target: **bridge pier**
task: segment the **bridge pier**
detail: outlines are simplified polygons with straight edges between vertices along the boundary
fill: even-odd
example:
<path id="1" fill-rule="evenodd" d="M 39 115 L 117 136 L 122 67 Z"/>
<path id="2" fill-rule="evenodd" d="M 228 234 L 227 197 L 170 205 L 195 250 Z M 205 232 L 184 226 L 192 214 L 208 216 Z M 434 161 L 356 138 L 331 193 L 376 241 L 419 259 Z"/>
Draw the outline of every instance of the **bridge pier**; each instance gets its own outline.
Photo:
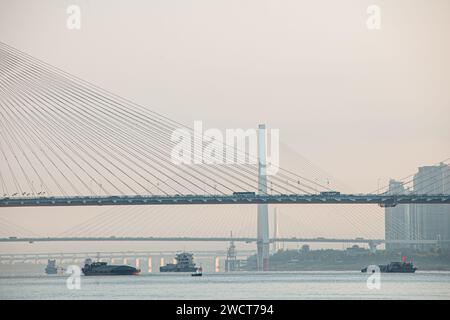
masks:
<path id="1" fill-rule="evenodd" d="M 215 272 L 217 273 L 220 272 L 220 257 L 218 256 L 217 255 L 214 259 Z"/>
<path id="2" fill-rule="evenodd" d="M 135 261 L 135 267 L 138 269 L 140 269 L 140 258 L 136 258 Z"/>
<path id="3" fill-rule="evenodd" d="M 377 252 L 376 251 L 377 245 L 378 244 L 372 241 L 369 241 L 368 243 L 370 252 L 373 253 Z"/>
<path id="4" fill-rule="evenodd" d="M 148 273 L 152 273 L 152 257 L 150 257 L 152 256 L 148 257 L 147 262 L 148 260 Z"/>

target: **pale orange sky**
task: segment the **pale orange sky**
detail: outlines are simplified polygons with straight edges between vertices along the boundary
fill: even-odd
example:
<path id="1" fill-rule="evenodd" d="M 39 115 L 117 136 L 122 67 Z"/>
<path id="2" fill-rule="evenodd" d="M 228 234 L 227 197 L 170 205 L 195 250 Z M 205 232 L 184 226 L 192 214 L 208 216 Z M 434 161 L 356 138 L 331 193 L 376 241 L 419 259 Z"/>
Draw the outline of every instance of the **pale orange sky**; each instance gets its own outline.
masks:
<path id="1" fill-rule="evenodd" d="M 380 178 L 386 184 L 389 177 L 403 177 L 413 173 L 418 166 L 435 163 L 450 156 L 450 144 L 450 2 L 446 0 L 334 1 L 265 0 L 122 1 L 100 0 L 94 1 L 0 0 L 0 40 L 19 49 L 122 96 L 148 106 L 173 119 L 191 126 L 194 120 L 202 120 L 206 127 L 229 128 L 249 128 L 263 122 L 270 127 L 279 128 L 282 141 L 357 192 L 374 191 Z M 71 4 L 79 4 L 82 14 L 82 28 L 76 31 L 66 29 L 66 7 Z M 368 30 L 366 9 L 372 3 L 381 7 L 381 30 Z M 5 217 L 27 224 L 25 209 L 1 209 Z"/>

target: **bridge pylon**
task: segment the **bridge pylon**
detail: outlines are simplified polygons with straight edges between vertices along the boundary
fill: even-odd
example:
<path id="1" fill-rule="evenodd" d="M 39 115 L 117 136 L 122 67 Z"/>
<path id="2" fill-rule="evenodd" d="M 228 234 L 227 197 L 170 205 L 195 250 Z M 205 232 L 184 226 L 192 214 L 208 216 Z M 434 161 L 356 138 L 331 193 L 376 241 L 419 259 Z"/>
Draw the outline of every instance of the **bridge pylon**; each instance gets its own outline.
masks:
<path id="1" fill-rule="evenodd" d="M 268 210 L 268 204 L 258 204 L 257 209 L 257 265 L 258 271 L 269 271 L 269 233 Z M 260 124 L 258 128 L 258 194 L 263 195 L 267 195 L 266 156 L 266 127 L 264 124 Z"/>

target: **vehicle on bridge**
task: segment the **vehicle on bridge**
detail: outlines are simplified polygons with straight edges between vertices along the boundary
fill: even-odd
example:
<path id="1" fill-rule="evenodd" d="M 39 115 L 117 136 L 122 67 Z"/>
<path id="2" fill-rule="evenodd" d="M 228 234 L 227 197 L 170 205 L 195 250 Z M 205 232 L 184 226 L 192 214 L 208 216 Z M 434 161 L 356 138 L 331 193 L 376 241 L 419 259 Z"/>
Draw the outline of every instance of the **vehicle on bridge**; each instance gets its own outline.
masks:
<path id="1" fill-rule="evenodd" d="M 257 194 L 254 192 L 233 192 L 233 195 L 240 196 L 254 196 Z"/>
<path id="2" fill-rule="evenodd" d="M 339 196 L 340 194 L 340 192 L 336 191 L 323 191 L 325 192 L 320 192 L 320 195 L 323 196 Z"/>

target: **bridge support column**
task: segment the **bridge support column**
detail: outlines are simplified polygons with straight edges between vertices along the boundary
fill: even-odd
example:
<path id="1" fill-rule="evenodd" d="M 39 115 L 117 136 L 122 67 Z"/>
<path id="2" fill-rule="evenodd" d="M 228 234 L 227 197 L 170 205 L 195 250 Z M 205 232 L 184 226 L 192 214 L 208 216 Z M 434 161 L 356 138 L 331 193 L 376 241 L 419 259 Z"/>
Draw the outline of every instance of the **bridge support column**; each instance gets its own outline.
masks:
<path id="1" fill-rule="evenodd" d="M 214 261 L 215 267 L 215 271 L 216 273 L 220 272 L 220 257 L 218 256 L 216 256 Z"/>
<path id="2" fill-rule="evenodd" d="M 369 241 L 368 243 L 370 252 L 372 253 L 376 253 L 377 247 L 378 244 L 379 246 L 379 243 L 377 243 L 374 241 Z"/>
<path id="3" fill-rule="evenodd" d="M 258 204 L 257 207 L 257 267 L 258 271 L 269 271 L 269 234 L 268 211 L 268 204 Z M 258 128 L 258 194 L 263 195 L 267 194 L 266 160 L 266 128 L 264 124 L 260 124 Z"/>
<path id="4" fill-rule="evenodd" d="M 278 245 L 275 239 L 277 239 L 278 235 L 278 231 L 277 212 L 277 208 L 275 207 L 273 211 L 274 212 L 273 215 L 273 235 L 272 252 L 273 254 L 277 252 L 278 250 Z"/>
<path id="5" fill-rule="evenodd" d="M 135 261 L 135 265 L 137 269 L 140 269 L 140 258 L 136 258 Z"/>

